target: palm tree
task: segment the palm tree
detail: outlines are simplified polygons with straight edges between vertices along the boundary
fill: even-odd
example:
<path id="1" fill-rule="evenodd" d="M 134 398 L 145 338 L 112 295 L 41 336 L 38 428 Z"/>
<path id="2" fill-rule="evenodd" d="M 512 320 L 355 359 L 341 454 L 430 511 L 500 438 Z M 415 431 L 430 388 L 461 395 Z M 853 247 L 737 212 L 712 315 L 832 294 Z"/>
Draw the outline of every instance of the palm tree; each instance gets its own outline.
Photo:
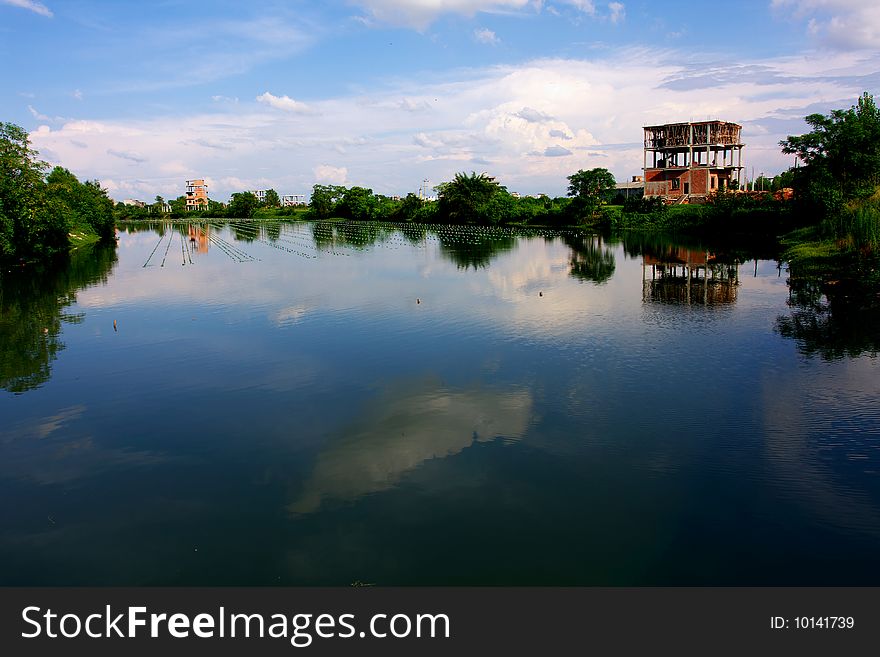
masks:
<path id="1" fill-rule="evenodd" d="M 477 222 L 483 220 L 487 206 L 492 198 L 504 189 L 495 179 L 485 173 L 477 174 L 473 171 L 470 175 L 460 172 L 455 175 L 452 182 L 438 184 L 440 215 L 452 222 Z"/>

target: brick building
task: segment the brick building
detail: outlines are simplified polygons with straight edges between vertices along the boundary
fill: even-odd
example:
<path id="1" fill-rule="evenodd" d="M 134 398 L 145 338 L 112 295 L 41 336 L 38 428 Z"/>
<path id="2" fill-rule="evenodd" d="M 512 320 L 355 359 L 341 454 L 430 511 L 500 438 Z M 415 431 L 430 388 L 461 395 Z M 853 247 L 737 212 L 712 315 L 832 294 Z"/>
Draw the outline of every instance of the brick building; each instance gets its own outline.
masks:
<path id="1" fill-rule="evenodd" d="M 705 122 L 678 123 L 644 127 L 644 193 L 646 197 L 659 196 L 674 202 L 700 201 L 713 192 L 730 188 L 734 182 L 739 186 L 742 169 L 742 158 L 741 125 L 722 121 L 703 121 Z"/>
<path id="2" fill-rule="evenodd" d="M 205 210 L 208 206 L 208 202 L 207 185 L 203 179 L 186 180 L 186 207 L 187 211 L 200 210 Z"/>

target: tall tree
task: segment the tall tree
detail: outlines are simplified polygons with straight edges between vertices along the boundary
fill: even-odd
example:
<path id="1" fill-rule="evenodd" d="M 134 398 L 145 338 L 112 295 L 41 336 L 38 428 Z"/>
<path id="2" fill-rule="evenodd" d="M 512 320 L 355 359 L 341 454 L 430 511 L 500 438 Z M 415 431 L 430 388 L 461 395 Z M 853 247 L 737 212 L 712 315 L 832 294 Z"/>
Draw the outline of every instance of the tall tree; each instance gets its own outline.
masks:
<path id="1" fill-rule="evenodd" d="M 615 180 L 611 172 L 604 168 L 595 168 L 588 170 L 581 170 L 569 176 L 568 196 L 573 197 L 572 210 L 582 218 L 589 218 L 594 214 L 610 191 L 615 188 Z"/>
<path id="2" fill-rule="evenodd" d="M 44 175 L 48 165 L 38 158 L 38 153 L 31 148 L 28 133 L 21 127 L 11 123 L 0 123 L 0 255 L 28 254 L 36 250 L 41 240 L 41 223 L 45 222 L 46 216 Z"/>
<path id="3" fill-rule="evenodd" d="M 227 216 L 235 218 L 248 218 L 252 217 L 254 212 L 259 205 L 256 195 L 251 192 L 241 192 L 232 194 L 231 200 L 227 209 Z"/>
<path id="4" fill-rule="evenodd" d="M 98 236 L 106 240 L 113 236 L 115 225 L 113 210 L 113 203 L 97 181 L 80 182 L 73 173 L 62 167 L 55 167 L 47 178 L 49 200 L 63 205 L 72 224 L 79 226 L 89 225 Z M 135 211 L 135 215 L 141 214 Z"/>
<path id="5" fill-rule="evenodd" d="M 880 182 L 880 113 L 872 96 L 865 92 L 853 106 L 846 110 L 833 110 L 830 115 L 812 114 L 804 119 L 813 130 L 803 135 L 791 136 L 780 142 L 783 153 L 796 155 L 804 164 L 796 181 L 796 188 L 801 198 L 827 215 L 839 209 L 848 200 L 873 194 Z"/>
<path id="6" fill-rule="evenodd" d="M 314 184 L 312 194 L 310 200 L 310 214 L 313 218 L 322 219 L 327 219 L 334 215 L 338 201 L 342 198 L 347 190 L 342 186 Z"/>
<path id="7" fill-rule="evenodd" d="M 268 189 L 266 192 L 263 203 L 264 207 L 275 208 L 280 207 L 281 203 L 280 198 L 276 190 L 272 189 Z"/>
<path id="8" fill-rule="evenodd" d="M 438 196 L 438 213 L 444 220 L 456 223 L 494 223 L 499 219 L 491 214 L 491 202 L 496 195 L 506 193 L 506 189 L 497 182 L 494 177 L 489 176 L 485 173 L 477 174 L 473 172 L 469 175 L 461 172 L 456 174 L 452 181 L 443 183 L 437 186 Z"/>
<path id="9" fill-rule="evenodd" d="M 336 208 L 337 213 L 342 217 L 358 220 L 368 220 L 376 218 L 378 202 L 371 189 L 355 186 L 345 191 Z"/>

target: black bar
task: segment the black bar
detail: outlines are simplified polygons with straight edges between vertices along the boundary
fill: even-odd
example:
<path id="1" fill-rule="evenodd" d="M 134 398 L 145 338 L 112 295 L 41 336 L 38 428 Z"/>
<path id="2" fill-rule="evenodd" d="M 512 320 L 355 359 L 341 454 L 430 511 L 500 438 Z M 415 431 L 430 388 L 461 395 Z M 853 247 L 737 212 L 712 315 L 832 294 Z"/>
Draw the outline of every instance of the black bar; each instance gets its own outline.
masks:
<path id="1" fill-rule="evenodd" d="M 311 655 L 626 655 L 630 654 L 721 655 L 846 655 L 867 654 L 880 644 L 878 588 L 351 588 L 0 588 L 0 651 L 6 655 L 54 655 L 58 654 L 121 655 L 277 655 L 304 653 Z M 105 615 L 109 604 L 112 616 L 127 612 L 129 607 L 146 607 L 137 618 L 146 619 L 136 638 L 85 638 L 46 638 L 43 614 L 49 609 L 57 615 L 52 630 L 57 633 L 60 615 L 75 613 L 82 620 L 94 613 Z M 189 638 L 172 638 L 159 621 L 159 638 L 149 638 L 149 614 L 187 614 L 190 621 L 201 612 L 219 620 L 221 606 L 225 610 L 227 638 L 218 638 L 219 626 L 213 626 L 213 638 L 197 638 L 189 625 Z M 229 614 L 263 614 L 268 629 L 274 613 L 284 615 L 289 638 L 229 638 Z M 449 638 L 443 636 L 443 622 L 437 624 L 436 638 L 393 638 L 386 622 L 396 614 L 407 614 L 409 623 L 420 614 L 445 615 L 449 617 Z M 351 638 L 319 638 L 314 626 L 319 614 L 353 614 L 350 631 L 337 623 L 331 629 L 325 617 L 322 633 L 353 633 Z M 311 635 L 310 646 L 298 648 L 291 645 L 293 615 L 310 613 L 298 642 Z M 36 627 L 22 618 L 26 607 L 40 608 L 28 614 L 40 627 L 40 637 L 27 639 L 21 634 L 36 632 Z M 376 614 L 385 614 L 375 625 L 387 638 L 369 637 L 369 620 Z M 89 626 L 96 635 L 107 629 L 104 617 Z M 399 618 L 394 631 L 403 633 L 407 624 Z M 65 631 L 73 633 L 77 624 L 69 617 Z M 125 617 L 115 627 L 127 632 Z M 243 621 L 236 624 L 241 635 Z"/>

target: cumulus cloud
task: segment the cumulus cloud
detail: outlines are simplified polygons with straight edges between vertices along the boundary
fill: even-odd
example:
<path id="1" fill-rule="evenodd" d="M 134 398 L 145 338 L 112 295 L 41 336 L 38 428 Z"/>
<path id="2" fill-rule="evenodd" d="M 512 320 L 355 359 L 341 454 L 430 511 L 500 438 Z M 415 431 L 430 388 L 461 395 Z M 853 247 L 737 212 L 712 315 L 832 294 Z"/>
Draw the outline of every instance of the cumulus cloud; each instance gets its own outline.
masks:
<path id="1" fill-rule="evenodd" d="M 138 185 L 138 197 L 180 196 L 185 179 L 216 176 L 210 196 L 221 201 L 240 189 L 273 187 L 281 193 L 304 194 L 317 182 L 361 185 L 389 195 L 415 191 L 423 179 L 441 182 L 478 162 L 492 162 L 489 172 L 511 189 L 524 193 L 564 194 L 566 176 L 580 168 L 607 167 L 621 180 L 639 173 L 642 163 L 642 125 L 716 117 L 744 124 L 745 162 L 769 173 L 787 168 L 791 162 L 779 153 L 778 140 L 805 131 L 804 115 L 851 105 L 864 89 L 865 77 L 880 72 L 880 53 L 829 53 L 787 56 L 736 63 L 757 74 L 742 75 L 717 63 L 709 67 L 688 64 L 687 52 L 622 48 L 593 59 L 544 59 L 389 82 L 371 90 L 368 99 L 358 92 L 309 101 L 314 111 L 296 119 L 266 103 L 212 106 L 212 111 L 140 119 L 58 120 L 31 133 L 32 143 L 43 154 L 51 152 L 82 179 L 112 180 L 120 191 L 124 182 Z M 402 111 L 401 98 L 416 108 L 429 101 L 431 111 Z M 706 85 L 707 70 L 716 82 Z M 233 185 L 232 176 L 249 185 Z"/>
<path id="2" fill-rule="evenodd" d="M 540 123 L 553 120 L 551 116 L 538 110 L 528 107 L 523 107 L 520 111 L 515 113 L 516 116 L 529 122 Z"/>
<path id="3" fill-rule="evenodd" d="M 348 171 L 346 167 L 336 167 L 324 164 L 320 164 L 313 169 L 316 182 L 321 183 L 337 185 L 343 185 L 347 183 Z"/>
<path id="4" fill-rule="evenodd" d="M 269 106 L 287 112 L 302 114 L 312 113 L 312 109 L 304 103 L 295 100 L 286 95 L 279 97 L 267 92 L 261 95 L 256 97 L 256 100 Z"/>
<path id="5" fill-rule="evenodd" d="M 50 18 L 53 16 L 53 13 L 48 7 L 42 3 L 34 0 L 0 0 L 0 4 L 5 4 L 29 10 L 37 14 Z"/>
<path id="6" fill-rule="evenodd" d="M 474 30 L 474 39 L 479 42 L 490 45 L 496 45 L 500 43 L 500 40 L 494 31 L 486 28 L 479 28 Z"/>
<path id="7" fill-rule="evenodd" d="M 783 17 L 793 16 L 807 21 L 806 32 L 827 46 L 843 50 L 849 50 L 866 48 L 876 50 L 880 39 L 880 5 L 874 0 L 771 0 L 771 6 Z"/>

